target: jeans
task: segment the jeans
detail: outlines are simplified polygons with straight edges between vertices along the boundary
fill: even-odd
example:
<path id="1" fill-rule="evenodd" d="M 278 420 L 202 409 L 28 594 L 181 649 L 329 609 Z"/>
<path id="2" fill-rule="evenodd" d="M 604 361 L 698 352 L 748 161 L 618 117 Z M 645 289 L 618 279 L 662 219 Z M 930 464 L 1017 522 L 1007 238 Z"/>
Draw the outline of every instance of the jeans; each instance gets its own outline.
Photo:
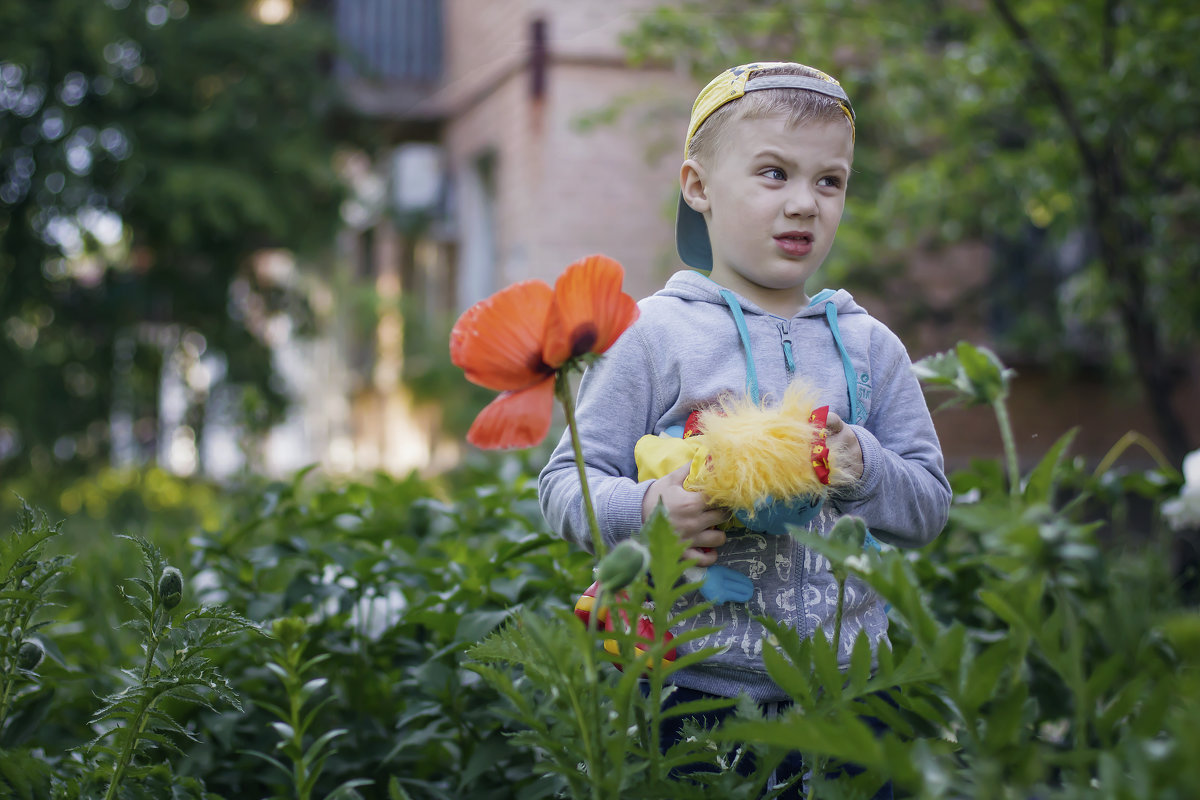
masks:
<path id="1" fill-rule="evenodd" d="M 664 752 L 682 739 L 684 719 L 694 719 L 704 727 L 710 729 L 734 713 L 733 707 L 684 717 L 669 717 L 663 720 L 660 732 L 660 749 Z M 771 789 L 786 782 L 795 776 L 806 771 L 799 751 L 792 751 L 786 755 L 767 784 L 767 788 Z M 716 696 L 701 691 L 676 686 L 663 705 L 663 711 L 679 704 L 701 699 L 711 699 Z M 767 717 L 776 717 L 790 706 L 792 701 L 782 701 L 775 703 L 764 703 L 759 706 Z M 800 800 L 803 796 L 803 780 L 796 782 L 781 796 L 781 800 Z M 893 787 L 888 781 L 877 791 L 871 800 L 893 800 Z M 740 762 L 737 769 L 740 774 L 748 775 L 753 772 L 755 765 L 752 757 L 747 757 Z M 870 726 L 877 735 L 885 731 L 885 725 L 876 718 L 865 716 L 861 719 Z M 838 774 L 854 775 L 862 772 L 861 768 L 848 763 L 836 773 L 832 773 L 828 777 L 834 777 Z M 677 771 L 681 776 L 691 772 L 704 771 L 708 767 L 697 765 L 693 770 L 685 767 Z M 649 688 L 647 683 L 642 681 L 642 692 L 648 695 Z"/>

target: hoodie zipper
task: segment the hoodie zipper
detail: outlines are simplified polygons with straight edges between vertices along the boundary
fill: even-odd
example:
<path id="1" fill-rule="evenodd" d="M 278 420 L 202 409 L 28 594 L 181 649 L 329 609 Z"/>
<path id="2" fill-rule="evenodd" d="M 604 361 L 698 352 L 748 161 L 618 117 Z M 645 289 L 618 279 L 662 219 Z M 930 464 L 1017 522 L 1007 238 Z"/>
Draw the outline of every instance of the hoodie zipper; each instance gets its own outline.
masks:
<path id="1" fill-rule="evenodd" d="M 780 336 L 781 344 L 786 364 L 788 377 L 792 377 L 795 371 L 795 365 L 790 334 L 789 324 L 786 320 L 778 323 L 778 328 Z"/>

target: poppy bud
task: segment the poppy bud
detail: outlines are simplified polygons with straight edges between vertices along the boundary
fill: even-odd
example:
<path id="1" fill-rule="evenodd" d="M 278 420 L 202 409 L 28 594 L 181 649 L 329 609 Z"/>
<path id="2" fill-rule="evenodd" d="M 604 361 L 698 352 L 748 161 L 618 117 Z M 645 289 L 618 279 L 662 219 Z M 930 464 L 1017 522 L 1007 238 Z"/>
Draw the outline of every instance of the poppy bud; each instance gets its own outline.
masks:
<path id="1" fill-rule="evenodd" d="M 829 538 L 835 541 L 848 543 L 858 548 L 863 546 L 867 532 L 866 525 L 862 519 L 854 516 L 844 516 L 839 518 L 831 530 Z"/>
<path id="2" fill-rule="evenodd" d="M 43 659 L 45 654 L 45 650 L 41 642 L 35 639 L 30 639 L 21 643 L 17 655 L 16 662 L 18 667 L 23 670 L 32 671 L 36 669 Z"/>
<path id="3" fill-rule="evenodd" d="M 616 591 L 626 586 L 646 571 L 649 565 L 650 555 L 646 547 L 638 541 L 624 540 L 601 560 L 597 574 L 598 581 L 605 591 Z"/>
<path id="4" fill-rule="evenodd" d="M 160 602 L 168 610 L 175 608 L 182 601 L 183 579 L 181 572 L 175 567 L 166 567 L 159 580 L 157 589 Z"/>
<path id="5" fill-rule="evenodd" d="M 297 617 L 288 617 L 274 620 L 271 625 L 271 634 L 286 646 L 290 647 L 296 645 L 305 637 L 308 625 L 304 619 Z"/>

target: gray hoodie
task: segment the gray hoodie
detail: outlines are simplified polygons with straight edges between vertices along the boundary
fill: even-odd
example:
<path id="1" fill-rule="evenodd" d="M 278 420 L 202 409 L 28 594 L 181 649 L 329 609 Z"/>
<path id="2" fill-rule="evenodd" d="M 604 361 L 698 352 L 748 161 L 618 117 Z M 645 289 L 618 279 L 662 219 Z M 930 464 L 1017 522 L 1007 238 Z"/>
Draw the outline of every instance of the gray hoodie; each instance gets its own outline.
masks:
<path id="1" fill-rule="evenodd" d="M 641 317 L 582 378 L 576 410 L 589 482 L 601 531 L 609 546 L 632 535 L 642 524 L 642 502 L 650 481 L 638 483 L 633 449 L 639 437 L 683 425 L 692 410 L 710 405 L 722 394 L 748 391 L 747 374 L 751 370 L 765 404 L 779 398 L 790 381 L 799 377 L 817 391 L 818 401 L 850 423 L 863 451 L 863 478 L 827 501 L 809 527 L 826 534 L 841 514 L 862 517 L 876 538 L 895 547 L 917 547 L 934 540 L 946 522 L 951 495 L 935 430 L 904 345 L 890 330 L 859 307 L 845 290 L 823 292 L 791 319 L 783 319 L 728 291 L 698 272 L 676 273 L 661 291 L 639 303 Z M 743 692 L 761 702 L 787 697 L 767 674 L 762 660 L 765 632 L 756 615 L 782 620 L 807 638 L 819 629 L 832 639 L 838 587 L 826 560 L 785 535 L 730 532 L 716 563 L 747 575 L 756 584 L 750 602 L 722 604 L 684 624 L 717 627 L 721 632 L 681 647 L 681 654 L 712 645 L 726 648 L 722 653 L 673 676 L 677 685 L 731 697 Z M 539 496 L 545 519 L 558 534 L 590 550 L 591 543 L 569 436 L 566 432 L 540 475 Z M 839 661 L 845 666 L 858 631 L 865 628 L 873 647 L 886 640 L 887 620 L 882 600 L 853 577 L 846 586 Z M 741 306 L 745 334 L 741 336 L 729 302 Z M 747 338 L 754 357 L 749 370 L 742 338 Z"/>

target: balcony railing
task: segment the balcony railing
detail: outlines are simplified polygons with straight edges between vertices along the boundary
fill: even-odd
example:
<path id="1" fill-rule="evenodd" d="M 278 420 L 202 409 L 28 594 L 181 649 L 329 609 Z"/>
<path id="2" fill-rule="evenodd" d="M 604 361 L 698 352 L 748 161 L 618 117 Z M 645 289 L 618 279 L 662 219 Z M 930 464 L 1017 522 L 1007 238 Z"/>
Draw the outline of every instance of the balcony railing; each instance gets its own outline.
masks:
<path id="1" fill-rule="evenodd" d="M 357 77 L 390 82 L 433 83 L 440 77 L 443 63 L 443 17 L 441 0 L 334 0 L 335 22 L 339 38 L 347 51 L 347 56 L 339 61 L 337 68 L 339 76 L 345 78 Z"/>

